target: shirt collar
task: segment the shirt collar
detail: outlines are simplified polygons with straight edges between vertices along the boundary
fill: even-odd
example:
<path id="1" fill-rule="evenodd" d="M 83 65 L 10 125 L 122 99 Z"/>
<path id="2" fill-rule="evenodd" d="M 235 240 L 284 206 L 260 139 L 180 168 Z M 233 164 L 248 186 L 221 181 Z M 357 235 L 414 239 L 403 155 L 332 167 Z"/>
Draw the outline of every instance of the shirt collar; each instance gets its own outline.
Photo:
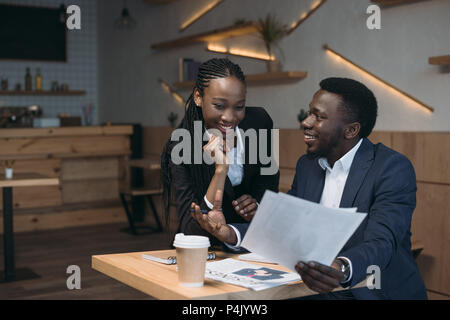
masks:
<path id="1" fill-rule="evenodd" d="M 349 151 L 337 161 L 336 161 L 335 165 L 339 163 L 342 167 L 345 172 L 349 171 L 357 151 L 362 143 L 362 139 L 360 139 L 358 143 Z M 320 166 L 323 170 L 327 170 L 327 169 L 331 171 L 332 169 L 327 160 L 326 157 L 322 157 L 320 158 L 319 158 L 318 162 Z"/>

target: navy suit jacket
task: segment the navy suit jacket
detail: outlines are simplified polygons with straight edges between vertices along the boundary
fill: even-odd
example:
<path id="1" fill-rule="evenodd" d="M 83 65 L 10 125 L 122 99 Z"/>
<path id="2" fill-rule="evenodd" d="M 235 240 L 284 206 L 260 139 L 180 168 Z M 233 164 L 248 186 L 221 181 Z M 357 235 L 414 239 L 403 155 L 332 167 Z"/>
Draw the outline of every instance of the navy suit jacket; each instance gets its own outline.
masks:
<path id="1" fill-rule="evenodd" d="M 362 143 L 355 156 L 346 182 L 340 204 L 341 208 L 358 207 L 358 212 L 369 213 L 359 227 L 345 245 L 338 255 L 346 257 L 352 261 L 353 273 L 349 286 L 353 286 L 366 278 L 367 274 L 367 268 L 372 265 L 378 265 L 381 271 L 381 289 L 365 289 L 352 290 L 354 295 L 358 299 L 427 299 L 426 290 L 411 252 L 410 230 L 412 215 L 416 205 L 416 179 L 413 166 L 406 157 L 380 143 L 376 145 L 372 144 L 368 139 L 363 139 Z M 318 158 L 312 158 L 305 155 L 298 160 L 294 180 L 289 194 L 307 200 L 319 203 L 324 186 L 326 173 L 318 163 Z M 242 237 L 245 232 L 247 226 L 239 225 Z"/>

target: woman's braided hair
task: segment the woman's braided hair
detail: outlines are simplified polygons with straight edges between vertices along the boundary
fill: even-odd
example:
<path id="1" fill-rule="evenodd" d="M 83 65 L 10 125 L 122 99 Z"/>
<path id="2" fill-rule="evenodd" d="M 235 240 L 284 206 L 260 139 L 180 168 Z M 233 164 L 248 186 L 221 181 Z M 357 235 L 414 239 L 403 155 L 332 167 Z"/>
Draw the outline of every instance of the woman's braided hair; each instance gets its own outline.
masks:
<path id="1" fill-rule="evenodd" d="M 194 121 L 202 121 L 204 130 L 204 123 L 202 113 L 202 109 L 195 104 L 194 97 L 194 93 L 196 89 L 203 97 L 205 88 L 209 86 L 210 80 L 219 78 L 234 77 L 238 79 L 246 86 L 245 77 L 239 65 L 236 64 L 225 58 L 219 59 L 215 58 L 207 61 L 200 65 L 195 85 L 189 98 L 186 103 L 185 115 L 178 127 L 188 130 L 192 140 L 191 146 L 193 146 L 194 132 Z M 167 224 L 169 221 L 169 213 L 171 197 L 171 188 L 172 178 L 169 166 L 170 154 L 173 147 L 176 142 L 171 142 L 170 137 L 163 149 L 161 157 L 161 172 L 162 184 L 164 192 L 163 197 L 164 209 Z M 197 199 L 202 199 L 206 192 L 211 179 L 209 172 L 204 164 L 195 164 L 191 160 L 191 164 L 187 165 L 191 176 Z M 194 155 L 191 151 L 192 159 L 193 160 Z"/>

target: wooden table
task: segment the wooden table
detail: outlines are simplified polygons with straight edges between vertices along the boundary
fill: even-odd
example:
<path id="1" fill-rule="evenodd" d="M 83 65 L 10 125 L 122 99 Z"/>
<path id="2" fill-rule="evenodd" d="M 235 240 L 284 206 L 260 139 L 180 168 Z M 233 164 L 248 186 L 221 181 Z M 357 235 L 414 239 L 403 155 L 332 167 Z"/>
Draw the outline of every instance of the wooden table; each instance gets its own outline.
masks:
<path id="1" fill-rule="evenodd" d="M 0 186 L 3 190 L 3 207 L 4 249 L 4 275 L 0 277 L 0 282 L 5 281 L 17 281 L 36 277 L 36 275 L 28 269 L 21 269 L 16 271 L 15 267 L 14 252 L 13 221 L 13 195 L 12 191 L 14 187 L 44 186 L 55 185 L 59 185 L 59 178 L 49 178 L 38 174 L 30 173 L 14 173 L 13 179 L 6 179 L 4 175 L 0 173 Z"/>
<path id="2" fill-rule="evenodd" d="M 143 259 L 141 255 L 146 254 L 164 253 L 168 256 L 175 256 L 175 250 L 164 250 L 160 251 L 138 252 L 117 254 L 99 255 L 92 256 L 92 268 L 109 276 L 132 287 L 158 299 L 164 299 L 183 300 L 187 299 L 200 300 L 232 300 L 236 299 L 243 300 L 272 300 L 287 299 L 318 294 L 311 290 L 301 281 L 259 291 L 253 291 L 246 288 L 207 279 L 203 287 L 199 288 L 189 288 L 178 285 L 178 275 L 176 271 L 176 265 L 166 265 Z M 250 263 L 281 270 L 287 271 L 289 270 L 279 265 L 250 262 Z M 217 260 L 232 257 L 237 258 L 237 255 L 220 252 L 216 252 Z M 335 290 L 344 290 L 342 287 Z"/>

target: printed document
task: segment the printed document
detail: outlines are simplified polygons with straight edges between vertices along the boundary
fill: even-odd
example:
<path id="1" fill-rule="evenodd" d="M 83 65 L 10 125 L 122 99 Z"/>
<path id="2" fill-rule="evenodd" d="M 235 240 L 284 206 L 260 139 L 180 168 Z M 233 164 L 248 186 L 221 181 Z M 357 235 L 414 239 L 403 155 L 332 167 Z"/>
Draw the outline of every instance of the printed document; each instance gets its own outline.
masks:
<path id="1" fill-rule="evenodd" d="M 289 283 L 299 281 L 301 277 L 295 272 L 284 271 L 236 260 L 232 258 L 228 258 L 220 261 L 206 263 L 205 278 L 223 282 L 248 288 L 257 291 Z"/>
<path id="2" fill-rule="evenodd" d="M 356 213 L 356 208 L 347 209 L 331 208 L 282 193 L 275 193 L 271 191 L 266 191 L 241 245 L 249 251 L 286 267 L 291 270 L 295 270 L 295 265 L 300 261 L 316 261 L 329 267 L 339 252 L 367 215 L 363 213 Z"/>

